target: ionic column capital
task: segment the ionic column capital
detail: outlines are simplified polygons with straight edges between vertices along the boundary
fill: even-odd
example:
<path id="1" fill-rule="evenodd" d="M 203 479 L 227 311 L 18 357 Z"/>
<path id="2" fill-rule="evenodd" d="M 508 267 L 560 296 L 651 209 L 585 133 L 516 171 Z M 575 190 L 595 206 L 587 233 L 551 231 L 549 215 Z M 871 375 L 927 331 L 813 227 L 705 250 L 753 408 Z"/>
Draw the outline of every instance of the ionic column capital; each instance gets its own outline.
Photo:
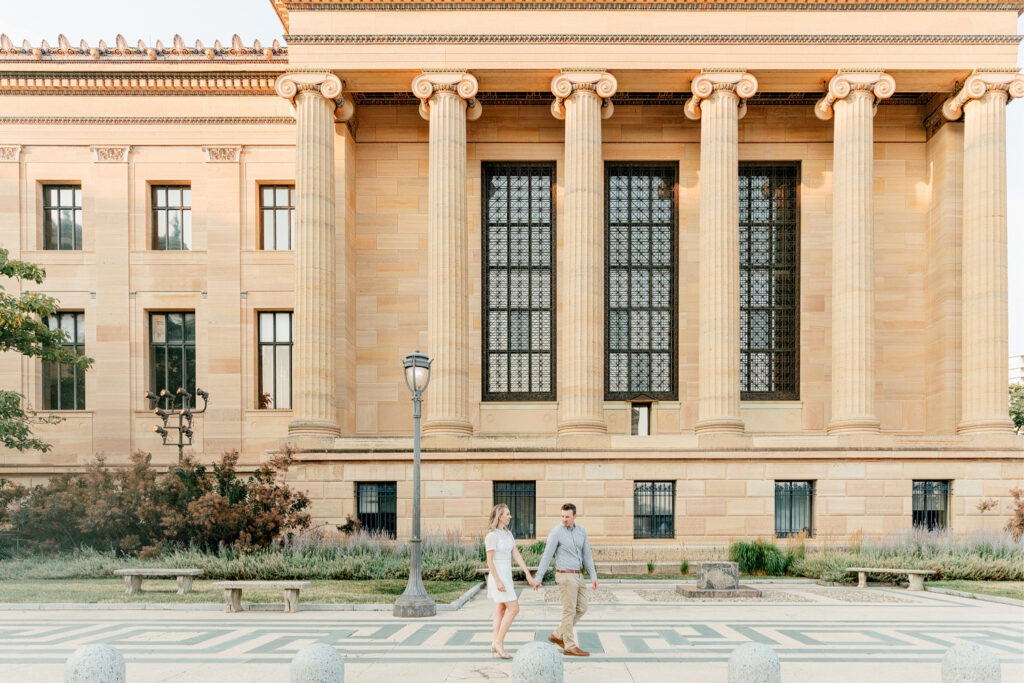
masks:
<path id="1" fill-rule="evenodd" d="M 737 97 L 738 115 L 741 119 L 746 111 L 746 100 L 754 95 L 757 91 L 758 83 L 755 77 L 744 70 L 702 70 L 700 74 L 691 81 L 690 88 L 692 95 L 684 107 L 684 113 L 690 120 L 699 120 L 701 116 L 701 102 L 711 97 L 714 92 L 719 91 L 731 92 Z"/>
<path id="2" fill-rule="evenodd" d="M 345 122 L 351 120 L 354 114 L 354 105 L 352 101 L 343 97 L 343 84 L 340 78 L 333 73 L 316 71 L 298 71 L 284 73 L 278 77 L 275 83 L 275 92 L 280 96 L 290 101 L 294 106 L 297 95 L 304 92 L 314 92 L 320 94 L 333 106 L 335 119 L 339 122 Z"/>
<path id="3" fill-rule="evenodd" d="M 478 81 L 471 73 L 464 71 L 425 71 L 412 81 L 412 92 L 420 101 L 419 111 L 422 118 L 429 121 L 430 101 L 437 92 L 445 92 L 452 93 L 463 99 L 466 103 L 466 121 L 474 121 L 481 117 L 482 108 L 479 102 L 475 97 L 478 91 Z"/>
<path id="4" fill-rule="evenodd" d="M 852 93 L 857 92 L 868 92 L 873 96 L 875 104 L 882 99 L 890 97 L 895 91 L 895 82 L 892 76 L 880 70 L 852 70 L 840 69 L 830 80 L 824 97 L 815 104 L 815 115 L 822 120 L 830 120 L 833 115 L 833 107 L 836 101 L 844 99 Z"/>
<path id="5" fill-rule="evenodd" d="M 943 104 L 942 113 L 949 120 L 959 119 L 967 102 L 976 99 L 980 99 L 990 91 L 1006 92 L 1007 101 L 1020 97 L 1024 97 L 1024 76 L 1016 69 L 977 69 L 966 80 L 960 90 Z"/>
<path id="6" fill-rule="evenodd" d="M 608 119 L 612 114 L 614 109 L 610 98 L 614 95 L 617 89 L 617 79 L 611 74 L 602 70 L 579 70 L 565 69 L 553 78 L 550 86 L 555 99 L 552 103 L 551 108 L 553 116 L 559 120 L 565 120 L 565 109 L 564 102 L 575 92 L 581 91 L 594 93 L 602 102 L 601 118 Z"/>

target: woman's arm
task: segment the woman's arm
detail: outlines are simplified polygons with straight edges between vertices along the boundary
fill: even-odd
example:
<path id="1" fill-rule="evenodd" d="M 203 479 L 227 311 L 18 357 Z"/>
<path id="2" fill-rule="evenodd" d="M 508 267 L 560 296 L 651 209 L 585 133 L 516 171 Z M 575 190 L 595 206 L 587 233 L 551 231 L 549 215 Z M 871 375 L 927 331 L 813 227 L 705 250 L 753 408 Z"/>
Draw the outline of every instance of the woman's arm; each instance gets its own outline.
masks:
<path id="1" fill-rule="evenodd" d="M 517 563 L 523 570 L 528 584 L 533 585 L 533 579 L 527 565 L 517 547 L 513 545 L 512 554 Z"/>
<path id="2" fill-rule="evenodd" d="M 488 550 L 486 554 L 487 556 L 487 563 L 489 571 L 495 582 L 497 590 L 501 592 L 505 592 L 505 587 L 499 576 L 499 575 L 494 565 L 493 559 L 495 550 Z"/>

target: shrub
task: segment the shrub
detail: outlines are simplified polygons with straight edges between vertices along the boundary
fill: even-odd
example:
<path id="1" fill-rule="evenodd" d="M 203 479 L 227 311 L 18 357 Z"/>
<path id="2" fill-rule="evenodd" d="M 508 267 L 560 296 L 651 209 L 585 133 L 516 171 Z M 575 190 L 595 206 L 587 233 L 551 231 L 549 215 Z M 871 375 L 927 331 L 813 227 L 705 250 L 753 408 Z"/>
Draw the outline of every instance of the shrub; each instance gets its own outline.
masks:
<path id="1" fill-rule="evenodd" d="M 753 541 L 737 541 L 731 544 L 729 550 L 729 560 L 738 563 L 740 572 L 745 574 L 779 576 L 785 575 L 792 562 L 792 555 L 782 552 L 775 544 L 761 539 Z"/>
<path id="2" fill-rule="evenodd" d="M 680 566 L 680 575 L 686 575 L 689 570 L 689 565 L 687 559 L 682 559 Z"/>
<path id="3" fill-rule="evenodd" d="M 648 560 L 646 564 L 646 566 L 648 574 L 653 574 L 655 569 L 655 562 L 652 560 Z"/>
<path id="4" fill-rule="evenodd" d="M 1020 540 L 1024 534 L 1024 492 L 1019 488 L 1011 489 L 1011 495 L 1013 498 L 1013 510 L 1011 518 L 1006 526 L 1006 530 L 1010 532 L 1014 540 Z"/>

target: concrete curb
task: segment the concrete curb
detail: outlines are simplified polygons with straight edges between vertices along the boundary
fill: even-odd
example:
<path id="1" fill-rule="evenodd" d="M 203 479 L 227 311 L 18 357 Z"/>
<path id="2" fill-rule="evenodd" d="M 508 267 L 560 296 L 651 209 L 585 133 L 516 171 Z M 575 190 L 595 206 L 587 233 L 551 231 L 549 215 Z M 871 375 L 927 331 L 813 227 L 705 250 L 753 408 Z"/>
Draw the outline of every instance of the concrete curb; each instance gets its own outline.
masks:
<path id="1" fill-rule="evenodd" d="M 929 586 L 926 582 L 924 590 L 926 591 L 989 602 L 1004 604 L 1021 607 L 1024 607 L 1024 600 L 1020 600 L 1012 598 L 962 591 L 941 587 L 935 587 Z"/>

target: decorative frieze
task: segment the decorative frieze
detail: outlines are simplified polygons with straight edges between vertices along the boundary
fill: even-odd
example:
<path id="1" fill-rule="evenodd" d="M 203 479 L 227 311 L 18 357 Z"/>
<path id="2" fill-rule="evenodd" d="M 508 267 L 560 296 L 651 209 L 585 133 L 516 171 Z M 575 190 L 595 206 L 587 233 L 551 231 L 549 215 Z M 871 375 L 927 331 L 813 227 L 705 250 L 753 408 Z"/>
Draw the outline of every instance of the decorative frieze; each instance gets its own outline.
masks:
<path id="1" fill-rule="evenodd" d="M 281 72 L 251 72 L 245 73 L 213 72 L 141 73 L 36 72 L 9 73 L 0 74 L 0 95 L 103 95 L 141 96 L 145 95 L 200 96 L 204 95 L 261 96 L 275 95 L 274 85 Z"/>
<path id="2" fill-rule="evenodd" d="M 790 11 L 798 10 L 839 11 L 958 10 L 991 10 L 1020 11 L 1019 2 L 972 0 L 956 2 L 937 2 L 933 0 L 894 0 L 880 2 L 873 0 L 804 0 L 797 2 L 790 0 L 758 0 L 751 2 L 736 0 L 726 0 L 718 2 L 704 2 L 667 0 L 398 0 L 270 0 L 287 28 L 288 12 L 307 10 L 323 11 L 356 10 L 408 11 L 499 10 L 551 10 L 700 11 L 763 11 L 767 10 Z"/>
<path id="3" fill-rule="evenodd" d="M 1018 45 L 1023 37 L 1012 34 L 649 34 L 495 34 L 320 34 L 286 35 L 287 43 L 294 45 L 363 45 L 438 44 L 495 45 L 518 44 L 659 45 Z"/>
<path id="4" fill-rule="evenodd" d="M 294 117 L 277 116 L 267 117 L 242 116 L 238 117 L 211 116 L 177 117 L 155 116 L 151 117 L 73 116 L 0 116 L 0 125 L 108 125 L 115 126 L 138 125 L 180 125 L 184 126 L 203 125 L 293 125 L 297 122 Z"/>
<path id="5" fill-rule="evenodd" d="M 0 147 L 0 162 L 18 162 L 20 158 L 20 154 L 22 149 L 22 145 L 5 145 Z"/>
<path id="6" fill-rule="evenodd" d="M 235 163 L 239 162 L 242 146 L 204 146 L 203 149 L 207 162 L 218 162 Z"/>
<path id="7" fill-rule="evenodd" d="M 180 35 L 175 35 L 172 45 L 166 46 L 159 40 L 154 46 L 148 46 L 140 39 L 135 47 L 129 46 L 123 35 L 118 34 L 114 44 L 110 47 L 103 40 L 94 48 L 83 39 L 78 47 L 72 46 L 65 35 L 61 34 L 55 47 L 44 40 L 36 47 L 25 40 L 20 47 L 16 46 L 6 34 L 0 34 L 0 61 L 53 61 L 58 62 L 81 61 L 210 61 L 237 62 L 270 61 L 286 61 L 287 49 L 276 40 L 269 46 L 263 47 L 257 39 L 251 46 L 244 45 L 237 34 L 233 36 L 231 44 L 227 47 L 217 40 L 212 46 L 205 46 L 198 39 L 193 47 L 186 46 Z"/>
<path id="8" fill-rule="evenodd" d="M 123 146 L 91 146 L 90 149 L 93 153 L 95 162 L 118 163 L 123 163 L 128 161 L 128 154 L 131 148 L 128 144 Z"/>

